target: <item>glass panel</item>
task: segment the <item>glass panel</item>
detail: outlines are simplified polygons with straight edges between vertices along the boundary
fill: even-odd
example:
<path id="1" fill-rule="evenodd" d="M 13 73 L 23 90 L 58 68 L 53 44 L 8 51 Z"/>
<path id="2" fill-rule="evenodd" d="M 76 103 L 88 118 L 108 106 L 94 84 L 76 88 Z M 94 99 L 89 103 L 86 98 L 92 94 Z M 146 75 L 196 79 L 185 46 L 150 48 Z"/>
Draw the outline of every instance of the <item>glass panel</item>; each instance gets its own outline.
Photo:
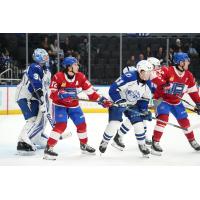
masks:
<path id="1" fill-rule="evenodd" d="M 149 57 L 154 57 L 158 58 L 161 62 L 162 66 L 167 64 L 166 53 L 167 45 L 167 41 L 166 37 L 162 37 L 162 35 L 158 34 L 141 34 L 133 33 L 131 34 L 123 34 L 122 45 L 122 61 L 123 67 L 128 66 L 136 66 L 136 63 L 141 60 L 146 59 Z"/>
<path id="2" fill-rule="evenodd" d="M 64 57 L 71 56 L 76 57 L 78 60 L 80 64 L 80 66 L 79 70 L 83 73 L 88 77 L 88 65 L 89 67 L 88 58 L 88 52 L 89 48 L 88 39 L 88 34 L 86 33 L 61 33 L 60 35 L 59 33 L 60 39 L 60 47 L 64 54 Z M 63 58 L 63 56 L 61 59 L 62 62 Z"/>
<path id="3" fill-rule="evenodd" d="M 110 84 L 119 77 L 120 73 L 120 34 L 91 34 L 91 82 L 94 84 L 108 85 Z"/>
<path id="4" fill-rule="evenodd" d="M 0 36 L 0 84 L 17 84 L 22 75 L 23 70 L 25 69 L 26 63 L 26 35 L 22 33 L 8 33 L 1 33 Z"/>

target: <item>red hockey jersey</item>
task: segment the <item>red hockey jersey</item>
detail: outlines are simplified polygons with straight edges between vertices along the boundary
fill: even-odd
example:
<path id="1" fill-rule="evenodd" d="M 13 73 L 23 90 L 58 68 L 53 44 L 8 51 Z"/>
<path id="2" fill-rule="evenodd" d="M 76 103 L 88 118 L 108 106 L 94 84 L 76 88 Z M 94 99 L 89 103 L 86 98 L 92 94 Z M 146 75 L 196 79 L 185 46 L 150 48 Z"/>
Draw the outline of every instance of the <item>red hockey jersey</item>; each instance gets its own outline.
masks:
<path id="1" fill-rule="evenodd" d="M 157 71 L 157 78 L 152 79 L 152 82 L 157 85 L 157 87 L 154 94 L 154 98 L 157 99 L 161 97 L 163 100 L 171 104 L 177 104 L 181 101 L 180 100 L 185 93 L 188 93 L 194 102 L 198 103 L 200 102 L 200 98 L 198 92 L 197 85 L 196 87 L 195 79 L 190 71 L 184 71 L 180 76 L 177 69 L 173 66 L 169 66 L 171 67 L 163 67 Z M 164 84 L 170 84 L 171 86 L 168 92 L 164 91 Z"/>
<path id="2" fill-rule="evenodd" d="M 75 107 L 79 105 L 79 103 L 77 99 L 69 103 L 63 102 L 58 96 L 59 90 L 61 90 L 67 88 L 82 88 L 84 91 L 88 96 L 90 100 L 97 100 L 100 96 L 100 95 L 96 93 L 91 84 L 87 79 L 84 74 L 80 72 L 76 73 L 73 79 L 69 79 L 65 73 L 63 72 L 57 72 L 52 78 L 50 86 L 51 94 L 50 92 L 50 97 L 55 104 L 68 107 Z"/>

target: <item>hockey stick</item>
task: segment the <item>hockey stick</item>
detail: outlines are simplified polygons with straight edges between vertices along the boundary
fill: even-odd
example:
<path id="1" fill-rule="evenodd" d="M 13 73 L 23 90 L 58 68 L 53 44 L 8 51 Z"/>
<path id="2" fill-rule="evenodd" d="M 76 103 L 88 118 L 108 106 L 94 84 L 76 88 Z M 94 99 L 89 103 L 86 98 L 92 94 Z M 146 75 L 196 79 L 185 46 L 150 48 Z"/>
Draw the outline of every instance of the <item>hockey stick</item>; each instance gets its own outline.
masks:
<path id="1" fill-rule="evenodd" d="M 184 99 L 182 99 L 181 97 L 177 96 L 180 99 L 180 101 L 185 102 L 187 104 L 192 107 L 192 108 L 190 108 L 185 106 L 185 108 L 195 113 L 197 113 L 197 111 L 195 110 L 195 106 L 193 105 L 191 103 Z M 192 109 L 192 108 L 194 108 Z"/>
<path id="2" fill-rule="evenodd" d="M 197 125 L 192 126 L 189 128 L 185 128 L 175 124 L 168 122 L 166 122 L 162 120 L 155 117 L 152 117 L 152 119 L 157 120 L 166 124 L 182 130 L 187 131 L 192 131 L 192 130 L 197 128 L 200 127 L 200 124 L 195 124 Z M 98 103 L 98 101 L 86 99 L 79 99 L 77 100 L 88 102 L 94 102 Z M 113 103 L 113 106 L 115 106 L 119 107 L 120 105 L 121 104 L 117 104 Z M 131 105 L 127 105 L 127 110 L 131 110 L 131 108 L 129 106 Z M 145 116 L 140 113 L 139 114 L 142 116 Z"/>

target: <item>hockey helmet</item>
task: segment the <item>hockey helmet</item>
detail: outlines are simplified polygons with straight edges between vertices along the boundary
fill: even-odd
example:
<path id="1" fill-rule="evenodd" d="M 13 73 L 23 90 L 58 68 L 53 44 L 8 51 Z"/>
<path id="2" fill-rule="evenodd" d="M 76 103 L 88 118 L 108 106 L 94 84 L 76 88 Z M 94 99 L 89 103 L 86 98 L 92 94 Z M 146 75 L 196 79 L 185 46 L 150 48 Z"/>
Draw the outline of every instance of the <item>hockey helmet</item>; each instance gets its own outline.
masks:
<path id="1" fill-rule="evenodd" d="M 153 65 L 149 62 L 146 60 L 142 60 L 138 62 L 136 66 L 138 72 L 141 73 L 139 72 L 143 70 L 149 72 L 147 71 L 152 71 L 153 69 Z"/>
<path id="2" fill-rule="evenodd" d="M 157 66 L 160 67 L 161 66 L 160 62 L 157 58 L 153 57 L 150 57 L 146 60 L 149 62 L 155 67 Z"/>
<path id="3" fill-rule="evenodd" d="M 78 63 L 78 60 L 74 57 L 70 57 L 72 56 L 68 57 L 65 57 L 62 63 L 63 68 L 65 68 L 74 64 L 74 63 Z"/>
<path id="4" fill-rule="evenodd" d="M 179 65 L 182 60 L 183 62 L 187 60 L 188 61 L 190 61 L 190 59 L 187 53 L 179 52 L 174 54 L 174 59 L 173 60 L 174 64 L 175 64 Z"/>
<path id="5" fill-rule="evenodd" d="M 49 56 L 46 50 L 39 48 L 38 48 L 34 50 L 32 57 L 35 62 L 39 64 L 44 64 L 49 62 Z"/>

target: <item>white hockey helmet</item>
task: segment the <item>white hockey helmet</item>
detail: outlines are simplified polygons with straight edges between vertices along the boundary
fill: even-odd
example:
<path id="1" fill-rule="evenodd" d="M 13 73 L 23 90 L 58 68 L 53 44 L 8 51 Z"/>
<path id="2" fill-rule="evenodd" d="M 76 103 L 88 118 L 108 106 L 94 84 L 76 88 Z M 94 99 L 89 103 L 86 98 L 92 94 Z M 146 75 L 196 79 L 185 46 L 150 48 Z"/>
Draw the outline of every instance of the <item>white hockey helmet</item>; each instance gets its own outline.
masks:
<path id="1" fill-rule="evenodd" d="M 38 48 L 34 50 L 32 57 L 35 62 L 40 64 L 44 64 L 49 62 L 49 56 L 46 50 L 39 48 Z"/>
<path id="2" fill-rule="evenodd" d="M 138 72 L 140 73 L 142 70 L 148 72 L 149 70 L 149 72 L 153 70 L 153 68 L 154 68 L 152 64 L 146 60 L 142 60 L 138 62 L 136 66 Z"/>
<path id="3" fill-rule="evenodd" d="M 127 66 L 123 69 L 123 73 L 131 72 L 136 71 L 136 67 L 134 66 Z"/>
<path id="4" fill-rule="evenodd" d="M 146 60 L 149 62 L 154 66 L 152 67 L 160 67 L 161 66 L 160 62 L 157 58 L 153 57 L 150 57 Z"/>

